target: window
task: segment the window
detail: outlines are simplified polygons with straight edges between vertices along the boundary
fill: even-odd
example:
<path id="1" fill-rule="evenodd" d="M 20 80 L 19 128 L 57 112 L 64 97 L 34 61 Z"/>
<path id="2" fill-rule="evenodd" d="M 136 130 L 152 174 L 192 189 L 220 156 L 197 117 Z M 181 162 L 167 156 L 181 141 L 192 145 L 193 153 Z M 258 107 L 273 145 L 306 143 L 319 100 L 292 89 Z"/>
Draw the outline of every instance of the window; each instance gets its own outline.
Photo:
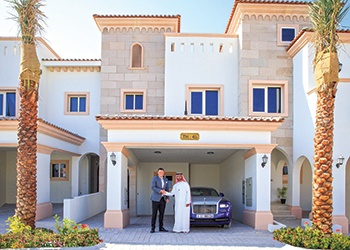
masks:
<path id="1" fill-rule="evenodd" d="M 89 94 L 88 92 L 80 93 L 82 92 L 71 93 L 67 93 L 66 91 L 65 96 L 65 115 L 88 115 L 89 113 Z"/>
<path id="2" fill-rule="evenodd" d="M 202 115 L 213 116 L 222 115 L 223 91 L 223 85 L 188 85 L 186 86 L 188 109 L 188 113 L 191 115 Z"/>
<path id="3" fill-rule="evenodd" d="M 182 41 L 181 46 L 181 52 L 185 52 L 185 45 Z"/>
<path id="4" fill-rule="evenodd" d="M 130 53 L 130 68 L 128 69 L 144 69 L 143 66 L 143 46 L 139 43 L 135 43 L 131 45 Z"/>
<path id="5" fill-rule="evenodd" d="M 200 46 L 200 50 L 203 54 L 204 50 L 204 43 L 201 43 Z"/>
<path id="6" fill-rule="evenodd" d="M 56 181 L 68 181 L 69 165 L 69 161 L 67 160 L 54 160 L 49 164 L 51 165 L 50 172 L 50 179 Z"/>
<path id="7" fill-rule="evenodd" d="M 288 116 L 288 82 L 286 81 L 253 80 L 249 80 L 249 116 L 270 116 L 274 114 L 280 116 Z"/>
<path id="8" fill-rule="evenodd" d="M 278 24 L 277 27 L 277 45 L 280 46 L 287 46 L 291 43 L 290 42 L 294 40 L 299 31 L 299 25 L 291 24 Z"/>
<path id="9" fill-rule="evenodd" d="M 171 52 L 174 52 L 175 50 L 175 43 L 171 43 Z"/>
<path id="10" fill-rule="evenodd" d="M 16 91 L 0 91 L 0 116 L 4 116 L 15 117 L 16 115 Z"/>
<path id="11" fill-rule="evenodd" d="M 253 87 L 253 112 L 277 113 L 281 113 L 281 88 L 279 87 Z"/>
<path id="12" fill-rule="evenodd" d="M 190 46 L 190 51 L 193 52 L 194 52 L 194 43 L 191 43 Z"/>
<path id="13" fill-rule="evenodd" d="M 140 89 L 122 89 L 121 92 L 121 112 L 131 112 L 142 113 L 146 112 L 146 90 Z"/>

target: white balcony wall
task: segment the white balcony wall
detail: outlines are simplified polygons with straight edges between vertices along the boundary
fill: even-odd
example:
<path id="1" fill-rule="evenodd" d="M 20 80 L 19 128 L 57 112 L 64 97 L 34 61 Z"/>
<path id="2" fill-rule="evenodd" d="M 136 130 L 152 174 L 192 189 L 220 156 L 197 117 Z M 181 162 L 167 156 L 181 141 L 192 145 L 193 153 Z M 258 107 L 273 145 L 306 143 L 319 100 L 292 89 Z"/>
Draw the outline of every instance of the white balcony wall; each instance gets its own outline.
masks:
<path id="1" fill-rule="evenodd" d="M 210 36 L 204 36 L 202 37 L 194 36 L 172 37 L 170 36 L 166 38 L 165 63 L 165 115 L 184 115 L 185 105 L 186 84 L 215 85 L 224 85 L 223 106 L 223 114 L 226 116 L 237 116 L 238 110 L 238 38 L 227 37 L 229 38 Z M 222 52 L 219 52 L 219 48 L 222 43 Z M 173 43 L 174 51 L 170 50 Z"/>

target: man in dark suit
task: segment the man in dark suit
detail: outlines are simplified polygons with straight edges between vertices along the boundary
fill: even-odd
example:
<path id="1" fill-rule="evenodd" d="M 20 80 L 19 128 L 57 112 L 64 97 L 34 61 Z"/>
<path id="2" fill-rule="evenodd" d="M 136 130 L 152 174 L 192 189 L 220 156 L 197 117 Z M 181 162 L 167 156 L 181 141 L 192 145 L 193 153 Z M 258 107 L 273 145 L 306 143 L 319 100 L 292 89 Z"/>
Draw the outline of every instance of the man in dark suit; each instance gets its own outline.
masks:
<path id="1" fill-rule="evenodd" d="M 169 198 L 167 196 L 163 196 L 161 193 L 162 190 L 169 191 L 167 178 L 164 177 L 164 169 L 159 167 L 158 172 L 158 176 L 153 177 L 151 187 L 153 191 L 151 201 L 152 199 L 152 214 L 151 229 L 150 233 L 154 233 L 155 232 L 156 220 L 158 209 L 159 211 L 159 231 L 164 232 L 169 232 L 163 226 L 164 211 L 167 203 L 169 202 Z"/>

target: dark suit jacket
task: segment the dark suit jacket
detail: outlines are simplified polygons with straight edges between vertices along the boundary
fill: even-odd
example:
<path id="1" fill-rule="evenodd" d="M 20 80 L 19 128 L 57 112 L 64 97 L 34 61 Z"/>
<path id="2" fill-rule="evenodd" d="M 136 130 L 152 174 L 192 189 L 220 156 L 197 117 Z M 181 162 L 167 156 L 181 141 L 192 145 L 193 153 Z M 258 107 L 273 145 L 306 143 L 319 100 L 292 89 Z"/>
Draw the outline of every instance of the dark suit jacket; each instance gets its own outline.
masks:
<path id="1" fill-rule="evenodd" d="M 162 197 L 161 190 L 163 189 L 167 191 L 169 191 L 168 183 L 168 179 L 164 177 L 163 178 L 164 184 L 164 188 L 162 188 L 162 182 L 160 177 L 158 176 L 156 176 L 152 178 L 152 181 L 151 188 L 153 191 L 151 199 L 152 201 L 156 201 L 158 202 L 160 201 Z M 166 200 L 170 199 L 166 196 L 164 196 Z"/>

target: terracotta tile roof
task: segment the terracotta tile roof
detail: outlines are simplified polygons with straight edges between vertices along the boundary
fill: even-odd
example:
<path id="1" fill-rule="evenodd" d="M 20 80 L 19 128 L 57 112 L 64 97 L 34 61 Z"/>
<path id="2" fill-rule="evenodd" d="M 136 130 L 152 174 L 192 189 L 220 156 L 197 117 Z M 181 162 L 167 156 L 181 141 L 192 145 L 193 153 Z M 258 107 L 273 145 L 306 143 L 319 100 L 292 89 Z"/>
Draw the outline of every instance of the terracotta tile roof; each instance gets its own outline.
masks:
<path id="1" fill-rule="evenodd" d="M 85 140 L 85 138 L 75 133 L 71 132 L 70 131 L 55 125 L 51 123 L 40 118 L 38 118 L 38 121 L 48 125 L 52 127 L 56 128 L 62 131 L 78 137 Z M 0 122 L 3 121 L 18 121 L 18 117 L 0 117 Z"/>
<path id="2" fill-rule="evenodd" d="M 235 12 L 237 8 L 238 3 L 247 3 L 266 4 L 281 4 L 292 5 L 290 4 L 297 5 L 306 5 L 307 3 L 307 1 L 277 1 L 269 0 L 271 1 L 265 0 L 235 0 L 231 14 L 226 28 L 225 33 L 227 33 L 231 22 Z"/>
<path id="3" fill-rule="evenodd" d="M 311 28 L 306 28 L 302 29 L 299 33 L 293 40 L 286 49 L 287 52 L 296 42 L 305 32 L 311 32 L 315 31 Z M 337 30 L 337 33 L 350 33 L 350 29 L 339 29 L 341 30 Z"/>
<path id="4" fill-rule="evenodd" d="M 283 122 L 285 118 L 279 117 L 236 117 L 214 116 L 176 116 L 154 115 L 97 115 L 95 120 L 127 120 L 125 119 L 132 120 L 187 120 L 191 121 L 195 120 L 208 121 L 239 121 L 243 122 L 247 121 L 262 122 Z"/>
<path id="5" fill-rule="evenodd" d="M 42 61 L 101 61 L 101 59 L 57 59 L 47 58 L 43 58 Z"/>
<path id="6" fill-rule="evenodd" d="M 178 20 L 178 31 L 176 32 L 180 33 L 180 27 L 181 15 L 177 14 L 178 15 L 102 15 L 94 14 L 93 17 L 94 19 L 99 18 L 177 18 Z"/>

